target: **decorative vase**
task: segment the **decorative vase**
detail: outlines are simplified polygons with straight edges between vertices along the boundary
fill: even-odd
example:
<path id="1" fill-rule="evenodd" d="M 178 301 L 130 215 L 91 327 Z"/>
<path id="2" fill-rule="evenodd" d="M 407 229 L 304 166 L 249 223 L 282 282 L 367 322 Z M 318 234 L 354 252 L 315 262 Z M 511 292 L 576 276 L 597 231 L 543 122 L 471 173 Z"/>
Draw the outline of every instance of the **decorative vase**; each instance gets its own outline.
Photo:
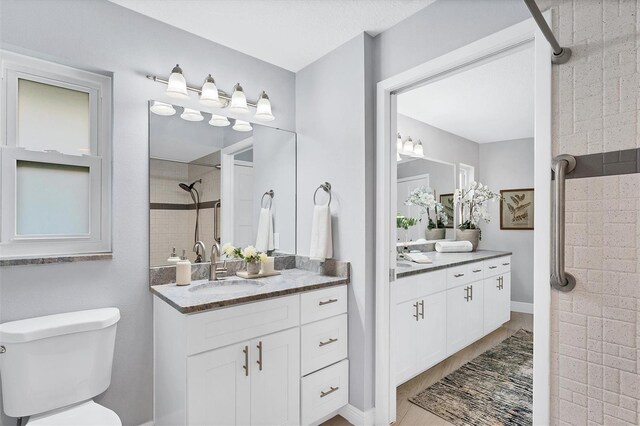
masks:
<path id="1" fill-rule="evenodd" d="M 256 261 L 252 262 L 246 262 L 246 270 L 248 274 L 258 274 L 260 270 L 260 263 L 259 261 Z"/>
<path id="2" fill-rule="evenodd" d="M 480 235 L 480 229 L 456 229 L 456 233 L 455 235 L 457 241 L 467 241 L 471 242 L 472 246 L 472 251 L 476 251 L 479 243 Z"/>
<path id="3" fill-rule="evenodd" d="M 444 228 L 434 228 L 429 230 L 429 229 L 425 231 L 425 236 L 427 240 L 440 240 L 445 239 L 446 229 Z"/>

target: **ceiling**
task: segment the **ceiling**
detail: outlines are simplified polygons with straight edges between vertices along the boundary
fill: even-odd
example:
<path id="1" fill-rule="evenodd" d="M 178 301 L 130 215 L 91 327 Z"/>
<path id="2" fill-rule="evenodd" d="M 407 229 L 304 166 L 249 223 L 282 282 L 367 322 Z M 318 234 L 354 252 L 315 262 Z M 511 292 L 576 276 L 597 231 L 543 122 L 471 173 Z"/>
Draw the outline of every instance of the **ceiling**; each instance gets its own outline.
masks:
<path id="1" fill-rule="evenodd" d="M 374 36 L 408 17 L 436 0 L 193 0 L 110 0 L 115 3 L 176 27 L 294 72 L 298 71 L 361 33 L 366 32 Z"/>
<path id="2" fill-rule="evenodd" d="M 534 135 L 534 59 L 532 46 L 526 46 L 475 67 L 442 79 L 399 95 L 397 109 L 399 113 L 478 143 L 486 143 L 531 137 Z"/>

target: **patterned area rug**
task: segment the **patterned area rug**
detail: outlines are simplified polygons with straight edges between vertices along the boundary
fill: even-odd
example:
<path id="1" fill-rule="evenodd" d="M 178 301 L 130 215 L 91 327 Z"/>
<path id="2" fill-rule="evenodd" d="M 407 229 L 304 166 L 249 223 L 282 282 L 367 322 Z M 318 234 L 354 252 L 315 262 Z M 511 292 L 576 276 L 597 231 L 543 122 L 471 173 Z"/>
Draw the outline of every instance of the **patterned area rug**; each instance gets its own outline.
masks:
<path id="1" fill-rule="evenodd" d="M 522 329 L 498 345 L 482 354 L 428 388 L 408 400 L 455 425 L 532 425 L 533 333 Z"/>

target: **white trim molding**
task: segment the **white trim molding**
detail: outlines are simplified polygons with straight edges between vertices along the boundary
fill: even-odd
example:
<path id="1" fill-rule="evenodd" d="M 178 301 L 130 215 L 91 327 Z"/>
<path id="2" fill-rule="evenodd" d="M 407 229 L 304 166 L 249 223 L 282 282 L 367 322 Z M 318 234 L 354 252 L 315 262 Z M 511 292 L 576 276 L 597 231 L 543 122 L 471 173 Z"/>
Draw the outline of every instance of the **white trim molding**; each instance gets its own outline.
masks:
<path id="1" fill-rule="evenodd" d="M 533 314 L 534 312 L 534 304 L 532 303 L 519 302 L 515 301 L 511 301 L 511 311 L 520 313 Z"/>
<path id="2" fill-rule="evenodd" d="M 350 404 L 348 404 L 340 409 L 337 413 L 350 423 L 357 426 L 366 425 L 370 425 L 374 424 L 374 409 L 363 411 Z"/>
<path id="3" fill-rule="evenodd" d="M 390 285 L 395 279 L 395 210 L 397 194 L 392 183 L 396 181 L 396 93 L 410 88 L 415 85 L 459 71 L 470 65 L 492 60 L 496 57 L 528 43 L 532 43 L 535 57 L 535 201 L 537 211 L 550 212 L 551 116 L 551 49 L 532 18 L 524 21 L 377 83 L 376 176 L 376 256 L 375 284 L 376 292 L 375 420 L 375 424 L 388 425 L 396 420 L 396 387 L 392 375 L 394 362 L 391 347 L 391 332 Z M 533 408 L 534 424 L 548 424 L 550 411 L 550 376 L 550 288 L 549 284 L 550 268 L 550 214 L 538 214 L 535 219 L 534 262 L 534 396 Z M 552 15 L 547 11 L 544 15 L 548 22 Z"/>

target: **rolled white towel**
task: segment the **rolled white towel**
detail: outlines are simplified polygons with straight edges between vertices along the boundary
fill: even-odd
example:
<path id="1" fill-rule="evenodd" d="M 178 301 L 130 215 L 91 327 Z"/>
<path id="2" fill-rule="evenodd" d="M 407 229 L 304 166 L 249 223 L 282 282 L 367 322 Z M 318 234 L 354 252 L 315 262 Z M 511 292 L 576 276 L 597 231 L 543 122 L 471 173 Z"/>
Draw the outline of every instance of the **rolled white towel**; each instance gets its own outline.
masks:
<path id="1" fill-rule="evenodd" d="M 329 205 L 322 205 L 320 206 L 314 206 L 312 222 L 310 249 L 309 255 L 311 259 L 323 262 L 333 256 L 332 248 L 331 214 Z"/>
<path id="2" fill-rule="evenodd" d="M 256 238 L 255 248 L 259 251 L 264 252 L 270 251 L 274 249 L 273 220 L 271 209 L 267 208 L 261 208 Z"/>
<path id="3" fill-rule="evenodd" d="M 435 243 L 435 248 L 437 252 L 449 253 L 462 252 L 471 252 L 473 248 L 471 242 L 467 241 L 444 241 Z"/>

